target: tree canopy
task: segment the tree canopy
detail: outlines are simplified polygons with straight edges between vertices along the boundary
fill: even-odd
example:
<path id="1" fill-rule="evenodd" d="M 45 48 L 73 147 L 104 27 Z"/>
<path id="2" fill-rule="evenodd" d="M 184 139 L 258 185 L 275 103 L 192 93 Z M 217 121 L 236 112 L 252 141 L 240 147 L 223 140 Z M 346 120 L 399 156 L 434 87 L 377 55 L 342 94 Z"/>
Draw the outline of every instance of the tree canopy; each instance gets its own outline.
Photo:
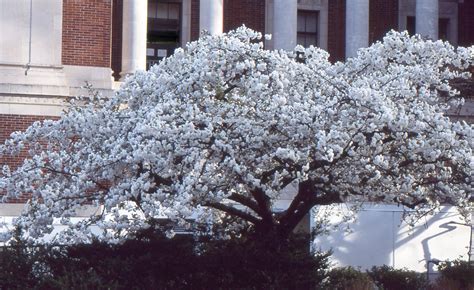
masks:
<path id="1" fill-rule="evenodd" d="M 1 155 L 15 154 L 28 149 L 29 157 L 16 170 L 4 165 L 0 181 L 0 188 L 6 192 L 5 200 L 26 193 L 31 195 L 26 211 L 17 221 L 34 238 L 50 232 L 54 218 L 69 226 L 75 239 L 86 239 L 91 223 L 101 227 L 108 238 L 154 225 L 158 219 L 167 218 L 180 225 L 199 224 L 212 231 L 212 226 L 227 221 L 222 234 L 231 233 L 245 226 L 286 237 L 313 206 L 345 202 L 380 202 L 401 204 L 422 215 L 447 202 L 465 209 L 472 189 L 473 149 L 473 127 L 461 121 L 451 121 L 446 114 L 447 110 L 462 103 L 450 80 L 469 77 L 467 70 L 473 62 L 474 48 L 453 47 L 447 42 L 426 40 L 406 33 L 390 32 L 383 40 L 359 51 L 357 56 L 344 62 L 330 63 L 326 52 L 318 48 L 297 46 L 293 52 L 264 50 L 261 34 L 243 27 L 219 36 L 204 35 L 145 72 L 139 72 L 128 78 L 112 99 L 93 96 L 74 99 L 59 120 L 34 123 L 26 132 L 15 132 L 0 150 Z M 78 223 L 69 222 L 77 208 L 85 204 L 100 207 L 100 213 Z M 293 200 L 286 210 L 275 214 L 274 205 L 287 187 L 294 188 Z"/>

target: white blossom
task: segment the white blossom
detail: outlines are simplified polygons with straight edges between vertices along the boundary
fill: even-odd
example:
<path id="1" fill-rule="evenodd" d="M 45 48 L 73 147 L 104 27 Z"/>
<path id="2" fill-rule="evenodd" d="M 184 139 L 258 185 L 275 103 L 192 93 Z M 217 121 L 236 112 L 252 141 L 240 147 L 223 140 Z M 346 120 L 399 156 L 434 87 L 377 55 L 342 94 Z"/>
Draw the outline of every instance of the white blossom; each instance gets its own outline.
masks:
<path id="1" fill-rule="evenodd" d="M 316 205 L 363 201 L 398 203 L 415 209 L 419 213 L 433 210 L 443 202 L 465 207 L 472 191 L 473 147 L 473 127 L 463 122 L 452 121 L 444 114 L 448 108 L 446 97 L 459 94 L 450 85 L 449 80 L 469 76 L 463 72 L 473 63 L 474 48 L 454 48 L 446 42 L 422 40 L 419 36 L 410 37 L 407 33 L 390 32 L 383 41 L 361 50 L 355 58 L 333 64 L 329 62 L 327 52 L 314 47 L 296 49 L 304 57 L 304 61 L 296 57 L 296 52 L 272 51 L 264 50 L 260 34 L 244 27 L 220 36 L 203 35 L 199 41 L 190 43 L 146 72 L 139 72 L 128 78 L 112 99 L 97 96 L 74 99 L 67 111 L 56 121 L 37 122 L 24 132 L 16 132 L 0 148 L 0 155 L 15 155 L 28 148 L 29 156 L 18 169 L 3 166 L 0 178 L 0 190 L 6 192 L 6 200 L 25 194 L 32 195 L 28 207 L 17 223 L 27 229 L 32 238 L 51 232 L 53 220 L 59 218 L 70 227 L 69 236 L 87 239 L 92 224 L 103 229 L 104 238 L 116 240 L 131 232 L 153 225 L 156 219 L 167 218 L 183 226 L 192 220 L 196 223 L 219 224 L 227 214 L 240 220 L 228 226 L 227 232 L 239 229 L 247 223 L 258 229 L 275 228 L 283 233 L 291 231 L 301 217 Z M 280 197 L 283 187 L 297 183 L 294 201 L 287 210 L 278 215 L 272 214 L 272 204 Z M 102 211 L 79 223 L 72 223 L 67 219 L 82 205 L 96 206 Z"/>

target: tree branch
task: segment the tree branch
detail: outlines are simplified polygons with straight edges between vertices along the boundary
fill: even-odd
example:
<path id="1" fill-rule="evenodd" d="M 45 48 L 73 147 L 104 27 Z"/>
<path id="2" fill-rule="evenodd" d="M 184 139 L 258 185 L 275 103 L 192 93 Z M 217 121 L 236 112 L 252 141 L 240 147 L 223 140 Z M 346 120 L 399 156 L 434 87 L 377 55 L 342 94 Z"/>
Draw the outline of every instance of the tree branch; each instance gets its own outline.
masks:
<path id="1" fill-rule="evenodd" d="M 261 220 L 248 213 L 242 211 L 234 207 L 220 203 L 214 202 L 210 202 L 204 205 L 222 211 L 233 216 L 235 216 L 252 223 L 255 225 L 259 223 L 260 223 Z"/>
<path id="2" fill-rule="evenodd" d="M 250 190 L 250 192 L 254 198 L 258 206 L 258 212 L 263 219 L 269 221 L 273 220 L 272 213 L 270 206 L 270 199 L 260 188 L 256 188 L 252 190 Z"/>
<path id="3" fill-rule="evenodd" d="M 256 213 L 259 213 L 259 209 L 260 210 L 257 203 L 253 201 L 249 198 L 239 194 L 234 194 L 236 193 L 232 194 L 228 197 L 231 200 L 241 204 L 247 207 L 252 210 Z"/>
<path id="4" fill-rule="evenodd" d="M 316 205 L 326 205 L 342 201 L 337 193 L 333 192 L 327 192 L 322 195 L 318 195 L 318 190 L 315 186 L 315 182 L 311 180 L 307 180 L 300 183 L 299 186 L 298 193 L 289 207 L 285 212 L 283 216 L 280 217 L 279 222 L 279 232 L 283 235 L 288 235 L 297 225 L 308 212 Z"/>

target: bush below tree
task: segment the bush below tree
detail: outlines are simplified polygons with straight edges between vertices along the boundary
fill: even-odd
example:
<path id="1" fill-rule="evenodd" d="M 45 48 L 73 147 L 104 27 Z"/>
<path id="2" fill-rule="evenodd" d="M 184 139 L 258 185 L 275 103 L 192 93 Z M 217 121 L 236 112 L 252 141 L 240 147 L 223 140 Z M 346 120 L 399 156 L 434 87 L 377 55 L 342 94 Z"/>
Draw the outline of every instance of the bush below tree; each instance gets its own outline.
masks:
<path id="1" fill-rule="evenodd" d="M 224 241 L 211 239 L 198 241 L 192 236 L 178 235 L 171 240 L 157 233 L 145 233 L 117 245 L 113 245 L 101 242 L 71 246 L 41 246 L 32 248 L 20 243 L 4 248 L 0 255 L 0 289 L 316 289 L 326 276 L 329 266 L 327 253 L 310 254 L 308 248 L 300 246 L 308 240 L 296 238 L 291 247 L 283 246 L 277 249 L 273 245 L 250 238 L 243 238 Z"/>
<path id="2" fill-rule="evenodd" d="M 334 268 L 330 270 L 329 253 L 310 253 L 308 247 L 308 238 L 303 236 L 292 236 L 291 240 L 284 244 L 249 234 L 229 240 L 218 240 L 207 237 L 196 238 L 190 235 L 178 235 L 171 239 L 162 234 L 148 230 L 140 233 L 120 244 L 113 244 L 96 241 L 90 244 L 80 244 L 72 246 L 30 246 L 18 240 L 8 247 L 0 248 L 0 289 L 255 289 L 267 289 L 370 290 L 374 289 L 393 290 L 403 289 L 408 290 L 469 290 L 473 289 L 474 268 L 467 262 L 458 260 L 439 265 L 440 277 L 433 285 L 429 285 L 423 273 L 385 266 L 373 267 L 367 271 L 362 271 L 353 267 Z"/>

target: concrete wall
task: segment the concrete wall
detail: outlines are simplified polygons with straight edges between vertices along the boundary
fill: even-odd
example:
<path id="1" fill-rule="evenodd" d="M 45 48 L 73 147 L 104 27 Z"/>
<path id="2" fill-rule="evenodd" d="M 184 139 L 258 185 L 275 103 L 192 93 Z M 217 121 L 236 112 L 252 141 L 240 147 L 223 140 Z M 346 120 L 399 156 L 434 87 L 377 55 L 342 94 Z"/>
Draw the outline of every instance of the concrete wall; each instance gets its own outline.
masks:
<path id="1" fill-rule="evenodd" d="M 59 65 L 61 61 L 62 12 L 62 0 L 32 0 L 31 35 L 31 45 L 32 49 L 31 58 L 31 63 L 38 65 Z M 29 60 L 30 20 L 30 0 L 0 0 L 0 20 L 1 18 L 0 33 L 1 38 L 0 47 L 0 63 L 19 64 L 25 65 Z"/>
<path id="2" fill-rule="evenodd" d="M 471 233 L 470 227 L 454 207 L 443 207 L 440 212 L 432 216 L 428 216 L 418 221 L 414 227 L 409 226 L 403 219 L 403 209 L 393 205 L 370 205 L 364 206 L 357 216 L 355 222 L 347 224 L 342 224 L 335 230 L 331 230 L 329 235 L 318 236 L 313 246 L 324 250 L 332 249 L 334 252 L 331 258 L 336 265 L 343 266 L 348 265 L 359 266 L 363 269 L 367 269 L 375 265 L 388 265 L 398 268 L 405 267 L 409 269 L 422 272 L 426 271 L 427 260 L 437 259 L 442 261 L 460 258 L 468 259 L 470 237 Z M 315 216 L 320 218 L 324 214 L 330 214 L 329 219 L 331 227 L 341 222 L 340 214 L 348 211 L 346 206 L 342 205 L 334 210 L 322 207 L 317 210 Z M 436 271 L 436 266 L 430 264 L 430 272 Z"/>
<path id="3" fill-rule="evenodd" d="M 45 86 L 44 90 L 53 95 L 60 95 L 65 93 L 64 87 L 65 83 L 64 75 L 61 70 L 61 58 L 62 18 L 62 0 L 37 0 L 33 1 L 25 0 L 12 1 L 8 0 L 0 0 L 0 93 L 7 94 L 19 93 L 26 94 L 41 94 L 42 89 L 30 87 L 39 84 Z"/>

